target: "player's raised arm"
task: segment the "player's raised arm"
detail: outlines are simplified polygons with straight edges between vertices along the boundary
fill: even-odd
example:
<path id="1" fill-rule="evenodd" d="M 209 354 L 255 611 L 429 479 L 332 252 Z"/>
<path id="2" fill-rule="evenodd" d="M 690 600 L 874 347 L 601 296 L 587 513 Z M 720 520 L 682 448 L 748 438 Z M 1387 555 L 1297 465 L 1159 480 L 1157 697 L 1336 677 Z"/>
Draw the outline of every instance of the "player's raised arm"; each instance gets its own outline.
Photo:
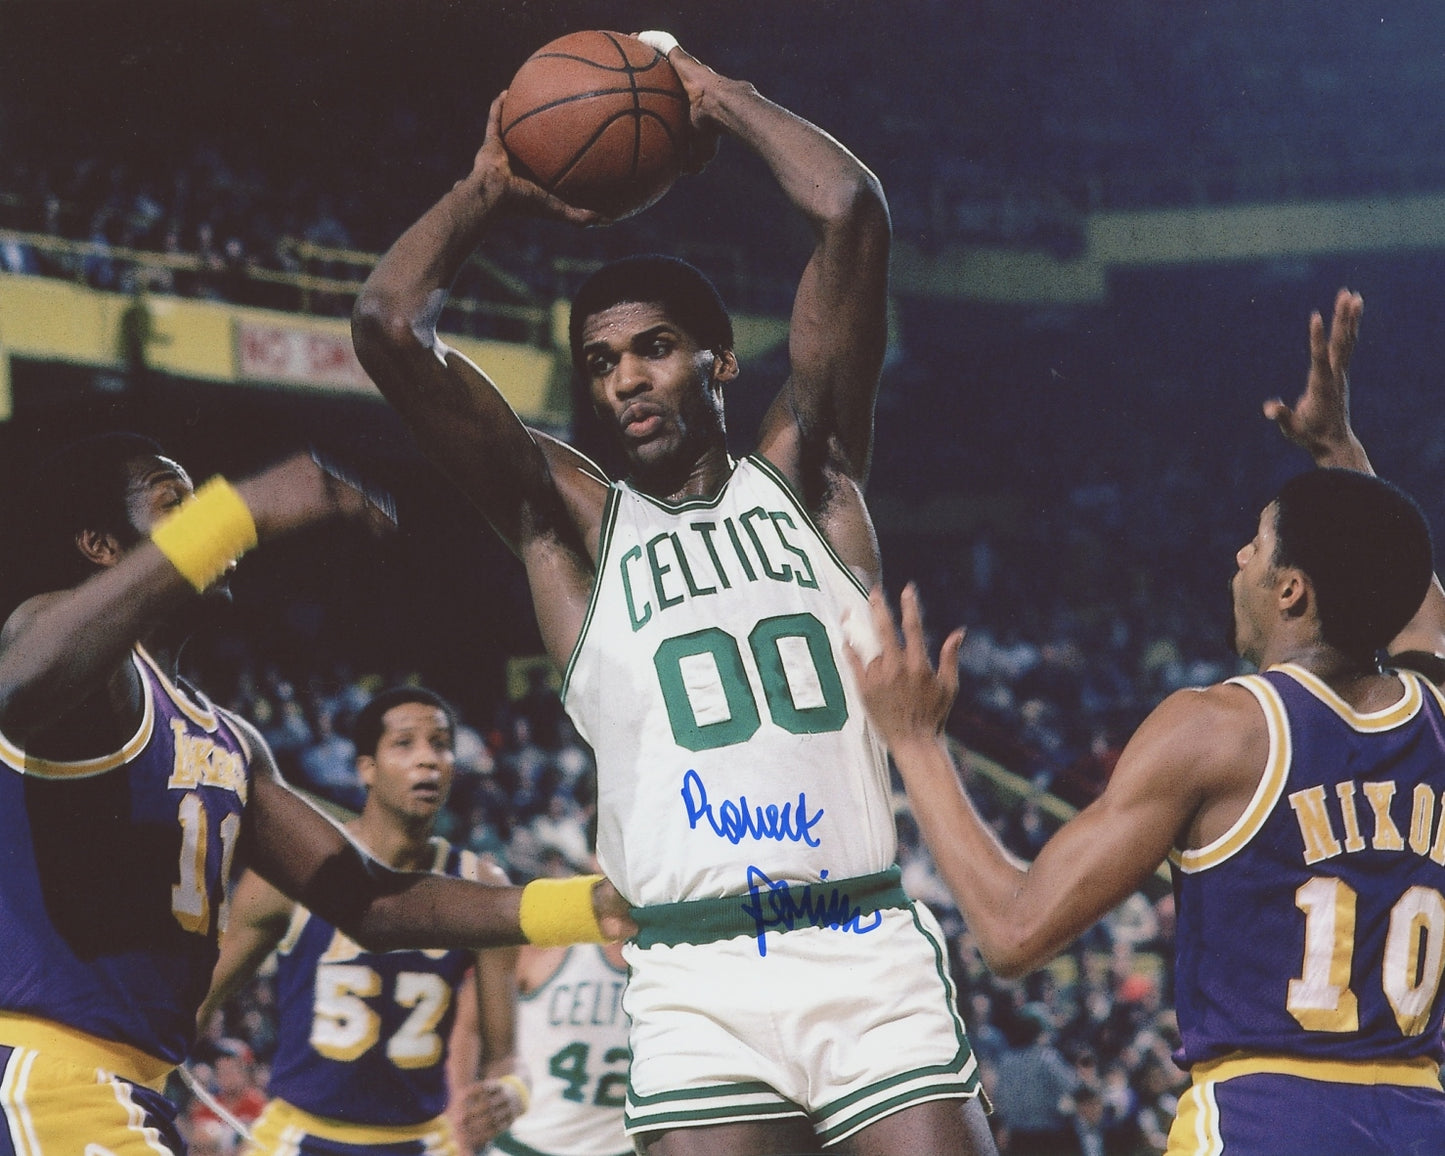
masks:
<path id="1" fill-rule="evenodd" d="M 500 97 L 491 106 L 486 134 L 471 171 L 403 233 L 372 272 L 356 302 L 351 326 L 357 356 L 382 393 L 407 422 L 424 452 L 456 482 L 516 552 L 521 553 L 538 533 L 557 532 L 570 521 L 561 493 L 581 486 L 602 507 L 601 487 L 578 455 L 559 443 L 529 431 L 483 371 L 441 342 L 435 329 L 454 277 L 491 227 L 513 215 L 545 215 L 584 225 L 600 221 L 595 213 L 573 208 L 513 172 L 499 133 Z"/>
<path id="2" fill-rule="evenodd" d="M 963 789 L 942 729 L 958 685 L 956 659 L 963 635 L 957 631 L 943 643 L 937 667 L 928 657 L 916 591 L 910 585 L 902 597 L 903 640 L 880 590 L 869 597 L 882 651 L 865 666 L 851 645 L 848 654 L 870 715 L 887 742 L 906 787 L 913 812 L 938 867 L 992 971 L 1005 976 L 1022 975 L 1044 964 L 1136 889 L 1160 865 L 1191 823 L 1208 787 L 1217 785 L 1217 768 L 1229 765 L 1219 744 L 1236 741 L 1226 722 L 1253 726 L 1259 713 L 1246 693 L 1232 688 L 1177 693 L 1156 709 L 1130 741 L 1103 795 L 1058 831 L 1030 865 L 1005 849 Z"/>
<path id="3" fill-rule="evenodd" d="M 798 482 L 810 500 L 816 496 L 818 469 L 824 462 L 861 484 L 866 479 L 871 451 L 874 405 L 887 339 L 887 275 L 891 228 L 886 200 L 877 177 L 845 147 L 821 129 L 760 95 L 754 85 L 721 76 L 679 48 L 648 39 L 660 34 L 644 33 L 642 39 L 668 50 L 668 56 L 689 94 L 694 126 L 702 133 L 726 132 L 756 153 L 768 166 L 788 198 L 810 223 L 816 243 L 795 296 L 790 329 L 791 379 L 765 421 L 760 448 L 765 455 Z"/>
<path id="4" fill-rule="evenodd" d="M 1277 397 L 1264 402 L 1264 416 L 1275 423 L 1284 436 L 1309 453 L 1316 466 L 1343 468 L 1374 475 L 1373 466 L 1351 423 L 1349 367 L 1358 338 L 1364 303 L 1361 295 L 1342 288 L 1337 292 L 1332 320 L 1327 330 L 1322 314 L 1314 312 L 1309 322 L 1310 368 L 1305 388 L 1292 407 Z M 1418 669 L 1438 683 L 1445 683 L 1445 592 L 1436 576 L 1419 611 L 1389 647 L 1391 656 L 1402 664 Z"/>

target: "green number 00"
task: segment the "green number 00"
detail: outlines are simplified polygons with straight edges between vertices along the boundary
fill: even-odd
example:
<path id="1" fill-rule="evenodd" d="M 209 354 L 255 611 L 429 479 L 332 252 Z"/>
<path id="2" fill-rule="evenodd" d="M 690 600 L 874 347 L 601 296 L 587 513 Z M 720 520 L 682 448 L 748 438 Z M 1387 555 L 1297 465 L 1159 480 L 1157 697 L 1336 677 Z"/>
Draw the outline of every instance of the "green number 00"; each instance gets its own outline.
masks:
<path id="1" fill-rule="evenodd" d="M 749 682 L 737 638 L 719 628 L 711 627 L 662 641 L 654 655 L 654 663 L 675 741 L 690 751 L 710 750 L 747 741 L 761 726 L 757 696 Z M 764 700 L 773 723 L 791 734 L 831 733 L 841 729 L 849 717 L 842 682 L 823 623 L 809 613 L 798 613 L 760 620 L 747 638 L 761 681 Z M 805 645 L 817 686 L 796 687 L 785 663 L 782 642 L 797 638 Z M 696 700 L 705 699 L 716 717 L 699 723 Z M 809 691 L 818 704 L 798 706 L 798 691 Z M 708 655 L 712 662 L 684 663 Z"/>

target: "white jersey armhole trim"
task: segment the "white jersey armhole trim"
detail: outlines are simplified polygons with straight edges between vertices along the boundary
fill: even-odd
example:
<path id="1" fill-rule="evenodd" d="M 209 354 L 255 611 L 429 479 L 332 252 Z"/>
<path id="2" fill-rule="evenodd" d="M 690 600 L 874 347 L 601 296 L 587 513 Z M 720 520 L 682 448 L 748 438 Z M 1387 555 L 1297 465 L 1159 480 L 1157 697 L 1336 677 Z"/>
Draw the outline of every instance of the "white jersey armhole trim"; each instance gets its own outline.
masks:
<path id="1" fill-rule="evenodd" d="M 1395 672 L 1403 678 L 1409 678 L 1416 682 L 1428 692 L 1436 701 L 1443 716 L 1445 716 L 1445 692 L 1426 677 L 1416 672 L 1397 671 Z"/>
<path id="2" fill-rule="evenodd" d="M 1186 873 L 1197 873 L 1224 862 L 1248 844 L 1259 831 L 1281 797 L 1287 781 L 1292 757 L 1292 746 L 1287 716 L 1282 698 L 1265 678 L 1255 675 L 1229 679 L 1226 684 L 1239 685 L 1254 695 L 1265 715 L 1269 746 L 1264 770 L 1250 802 L 1229 829 L 1206 846 L 1196 849 L 1171 851 L 1171 863 Z"/>
<path id="3" fill-rule="evenodd" d="M 311 915 L 308 909 L 298 903 L 293 908 L 286 932 L 275 948 L 273 954 L 279 957 L 289 954 L 295 947 Z"/>

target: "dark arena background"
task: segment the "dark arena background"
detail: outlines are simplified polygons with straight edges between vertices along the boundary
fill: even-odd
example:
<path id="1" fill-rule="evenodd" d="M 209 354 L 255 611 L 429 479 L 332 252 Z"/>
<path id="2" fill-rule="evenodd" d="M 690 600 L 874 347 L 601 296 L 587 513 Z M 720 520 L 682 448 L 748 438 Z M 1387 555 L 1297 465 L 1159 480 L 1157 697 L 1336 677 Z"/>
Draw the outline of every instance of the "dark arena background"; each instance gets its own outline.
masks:
<path id="1" fill-rule="evenodd" d="M 1426 2 L 1289 5 L 1101 0 L 1050 6 L 991 1 L 644 3 L 543 0 L 289 0 L 207 3 L 0 0 L 0 516 L 19 516 L 36 462 L 74 437 L 119 427 L 153 435 L 195 475 L 239 475 L 311 444 L 397 497 L 400 532 L 381 543 L 341 527 L 263 551 L 240 566 L 233 608 L 192 642 L 184 663 L 213 696 L 261 723 L 291 779 L 346 806 L 349 714 L 379 686 L 416 678 L 453 699 L 468 725 L 449 835 L 498 856 L 519 881 L 571 851 L 591 805 L 590 758 L 559 711 L 518 562 L 424 458 L 351 358 L 346 318 L 374 257 L 471 165 L 491 100 L 533 48 L 570 30 L 668 28 L 701 60 L 758 88 L 836 135 L 881 176 L 893 217 L 892 325 L 869 492 L 892 592 L 916 578 L 935 629 L 966 623 L 962 690 L 950 728 L 998 831 L 1026 857 L 1061 819 L 1097 795 L 1132 727 L 1171 690 L 1232 675 L 1226 582 L 1270 492 L 1309 462 L 1260 416 L 1264 399 L 1297 396 L 1307 372 L 1307 318 L 1347 285 L 1367 302 L 1353 373 L 1355 423 L 1379 471 L 1415 494 L 1438 532 L 1445 523 L 1445 325 L 1445 10 Z M 441 329 L 477 351 L 530 422 L 590 442 L 554 332 L 571 290 L 600 261 L 639 250 L 671 251 L 706 269 L 739 319 L 742 376 L 728 399 L 730 437 L 743 452 L 785 370 L 787 308 L 811 241 L 757 161 L 726 140 L 717 159 L 638 217 L 600 231 L 529 221 L 491 237 L 462 277 Z M 1160 1152 L 1183 1076 L 1172 1064 L 1169 886 L 1162 876 L 1047 970 L 1015 983 L 989 977 L 918 842 L 899 790 L 905 882 L 945 916 L 961 1003 L 997 1101 L 1000 1148 L 1009 1153 L 1010 1082 L 1055 1080 L 1067 1114 L 1070 1088 L 1095 1083 L 1113 1114 L 1110 1152 Z M 263 980 L 215 1032 L 247 1038 L 262 1089 L 272 1030 Z"/>

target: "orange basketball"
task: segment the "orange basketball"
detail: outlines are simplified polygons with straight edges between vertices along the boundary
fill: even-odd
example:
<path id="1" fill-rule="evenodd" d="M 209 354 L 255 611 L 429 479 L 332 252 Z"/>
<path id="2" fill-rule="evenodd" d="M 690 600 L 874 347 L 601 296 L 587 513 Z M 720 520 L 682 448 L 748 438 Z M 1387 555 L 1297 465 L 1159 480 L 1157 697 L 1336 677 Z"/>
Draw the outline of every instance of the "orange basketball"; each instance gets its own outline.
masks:
<path id="1" fill-rule="evenodd" d="M 570 204 L 619 219 L 642 210 L 662 196 L 679 174 L 690 124 L 688 98 L 673 68 L 661 54 L 631 35 L 607 31 L 586 31 L 566 35 L 545 45 L 524 62 L 509 85 L 501 111 L 501 139 L 519 172 Z"/>

